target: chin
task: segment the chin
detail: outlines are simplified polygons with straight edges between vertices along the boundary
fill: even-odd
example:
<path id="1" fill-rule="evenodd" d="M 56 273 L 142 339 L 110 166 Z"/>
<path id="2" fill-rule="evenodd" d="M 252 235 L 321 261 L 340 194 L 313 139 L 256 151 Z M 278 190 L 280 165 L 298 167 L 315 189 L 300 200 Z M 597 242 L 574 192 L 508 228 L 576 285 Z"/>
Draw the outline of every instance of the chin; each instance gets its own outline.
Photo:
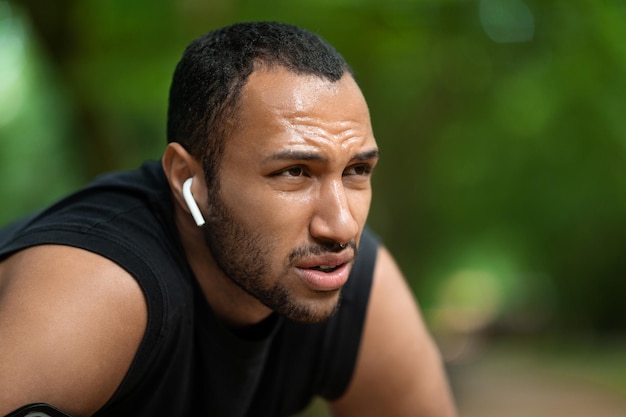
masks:
<path id="1" fill-rule="evenodd" d="M 339 308 L 340 302 L 340 298 L 338 294 L 331 300 L 314 300 L 307 303 L 291 303 L 286 310 L 282 314 L 290 320 L 302 323 L 313 324 L 324 322 L 333 316 Z"/>

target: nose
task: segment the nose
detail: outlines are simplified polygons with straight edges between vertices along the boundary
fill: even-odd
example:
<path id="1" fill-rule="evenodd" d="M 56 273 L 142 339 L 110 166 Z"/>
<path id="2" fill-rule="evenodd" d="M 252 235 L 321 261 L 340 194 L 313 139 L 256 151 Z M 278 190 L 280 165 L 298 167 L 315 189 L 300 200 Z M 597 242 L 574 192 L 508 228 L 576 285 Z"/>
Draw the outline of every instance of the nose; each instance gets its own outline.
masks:
<path id="1" fill-rule="evenodd" d="M 351 203 L 354 204 L 346 190 L 341 180 L 334 180 L 321 185 L 319 196 L 315 206 L 316 209 L 310 223 L 310 232 L 313 238 L 320 241 L 335 243 L 346 243 L 354 240 L 358 234 L 359 226 L 358 222 L 355 218 L 352 210 Z"/>

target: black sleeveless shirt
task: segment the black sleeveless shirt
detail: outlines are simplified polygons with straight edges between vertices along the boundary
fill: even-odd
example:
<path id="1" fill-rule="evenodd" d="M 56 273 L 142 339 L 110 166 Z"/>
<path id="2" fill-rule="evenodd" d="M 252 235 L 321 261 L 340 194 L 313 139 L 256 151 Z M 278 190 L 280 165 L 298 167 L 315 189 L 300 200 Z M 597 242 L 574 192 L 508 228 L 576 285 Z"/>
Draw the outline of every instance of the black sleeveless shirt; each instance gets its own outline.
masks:
<path id="1" fill-rule="evenodd" d="M 148 308 L 147 329 L 130 369 L 115 394 L 95 416 L 229 416 L 290 416 L 304 409 L 313 397 L 320 396 L 329 400 L 337 399 L 344 393 L 351 379 L 359 347 L 371 285 L 378 244 L 377 238 L 366 228 L 360 243 L 358 255 L 349 280 L 343 290 L 340 308 L 334 316 L 321 324 L 303 324 L 272 316 L 257 326 L 255 335 L 235 334 L 217 321 L 203 295 L 186 261 L 174 222 L 172 197 L 164 174 L 158 162 L 148 162 L 136 171 L 119 172 L 102 176 L 87 187 L 44 210 L 0 229 L 0 260 L 26 247 L 43 244 L 59 244 L 79 247 L 111 259 L 135 277 L 144 292 Z"/>

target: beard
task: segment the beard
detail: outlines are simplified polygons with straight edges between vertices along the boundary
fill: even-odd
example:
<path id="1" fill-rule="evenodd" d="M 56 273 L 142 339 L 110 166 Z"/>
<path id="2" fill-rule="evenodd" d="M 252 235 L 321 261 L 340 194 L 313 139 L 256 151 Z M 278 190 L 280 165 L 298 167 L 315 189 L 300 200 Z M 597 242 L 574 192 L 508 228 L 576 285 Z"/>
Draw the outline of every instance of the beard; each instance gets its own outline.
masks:
<path id="1" fill-rule="evenodd" d="M 336 244 L 318 244 L 294 248 L 284 262 L 280 263 L 282 269 L 278 271 L 272 270 L 272 259 L 277 247 L 274 235 L 268 237 L 259 231 L 249 228 L 234 216 L 219 195 L 219 190 L 213 190 L 209 198 L 210 213 L 203 228 L 204 238 L 217 265 L 227 278 L 271 310 L 291 320 L 306 323 L 318 323 L 326 320 L 336 312 L 340 303 L 340 295 L 330 309 L 327 302 L 303 301 L 293 294 L 288 285 L 288 280 L 293 279 L 289 272 L 293 270 L 297 261 L 311 255 L 317 255 L 327 252 L 336 252 L 341 250 Z M 356 244 L 351 246 L 356 250 Z"/>

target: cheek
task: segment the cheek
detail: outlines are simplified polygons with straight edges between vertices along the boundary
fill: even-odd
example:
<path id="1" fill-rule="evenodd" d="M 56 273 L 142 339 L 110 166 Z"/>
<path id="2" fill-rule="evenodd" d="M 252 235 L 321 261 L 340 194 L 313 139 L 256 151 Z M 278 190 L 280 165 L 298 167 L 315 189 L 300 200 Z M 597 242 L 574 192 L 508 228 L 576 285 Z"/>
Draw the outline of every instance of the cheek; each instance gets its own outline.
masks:
<path id="1" fill-rule="evenodd" d="M 349 196 L 352 215 L 357 222 L 362 226 L 363 226 L 367 219 L 369 212 L 371 202 L 372 194 L 371 189 L 369 190 L 355 191 L 354 194 Z"/>
<path id="2" fill-rule="evenodd" d="M 249 228 L 255 230 L 278 234 L 283 234 L 288 230 L 296 231 L 301 223 L 306 225 L 306 218 L 311 206 L 311 198 L 289 193 L 279 193 L 261 185 L 249 185 L 235 188 L 227 199 L 229 208 L 233 210 L 233 215 Z"/>
<path id="3" fill-rule="evenodd" d="M 260 212 L 271 223 L 280 227 L 291 227 L 295 228 L 301 224 L 305 225 L 311 214 L 313 203 L 312 205 L 313 198 L 308 195 L 299 193 L 277 193 L 273 191 L 269 191 L 260 203 L 258 208 Z"/>

